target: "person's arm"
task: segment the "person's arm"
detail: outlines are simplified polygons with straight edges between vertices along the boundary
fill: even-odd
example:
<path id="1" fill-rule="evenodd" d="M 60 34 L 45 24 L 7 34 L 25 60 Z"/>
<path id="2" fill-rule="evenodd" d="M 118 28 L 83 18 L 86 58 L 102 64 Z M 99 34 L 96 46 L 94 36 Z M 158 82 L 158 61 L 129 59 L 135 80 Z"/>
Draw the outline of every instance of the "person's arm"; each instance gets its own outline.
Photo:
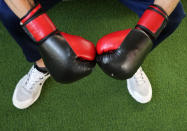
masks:
<path id="1" fill-rule="evenodd" d="M 158 5 L 164 9 L 168 16 L 171 14 L 176 7 L 180 0 L 155 0 L 154 3 L 156 5 Z"/>
<path id="2" fill-rule="evenodd" d="M 33 8 L 35 4 L 34 1 L 35 0 L 5 0 L 6 3 L 13 12 L 20 18 L 21 18 L 26 15 L 29 10 Z"/>

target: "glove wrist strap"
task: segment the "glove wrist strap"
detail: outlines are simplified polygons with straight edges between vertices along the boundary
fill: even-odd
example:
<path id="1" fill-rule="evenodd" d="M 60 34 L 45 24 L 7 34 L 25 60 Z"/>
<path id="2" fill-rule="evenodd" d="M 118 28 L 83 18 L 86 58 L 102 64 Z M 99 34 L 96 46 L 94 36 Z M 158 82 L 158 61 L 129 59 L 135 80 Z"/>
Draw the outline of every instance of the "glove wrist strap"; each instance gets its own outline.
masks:
<path id="1" fill-rule="evenodd" d="M 51 20 L 46 13 L 44 13 L 40 4 L 39 4 L 32 9 L 21 19 L 21 23 L 20 24 L 24 30 L 31 38 L 33 40 L 36 42 L 40 42 L 44 40 L 47 37 L 52 34 L 56 32 L 56 28 L 52 21 Z"/>
<path id="2" fill-rule="evenodd" d="M 166 27 L 168 19 L 168 17 L 166 13 L 160 6 L 156 5 L 150 5 L 146 10 L 138 22 L 135 28 L 138 29 L 140 29 L 144 31 L 153 39 L 157 39 L 160 34 L 165 27 Z"/>

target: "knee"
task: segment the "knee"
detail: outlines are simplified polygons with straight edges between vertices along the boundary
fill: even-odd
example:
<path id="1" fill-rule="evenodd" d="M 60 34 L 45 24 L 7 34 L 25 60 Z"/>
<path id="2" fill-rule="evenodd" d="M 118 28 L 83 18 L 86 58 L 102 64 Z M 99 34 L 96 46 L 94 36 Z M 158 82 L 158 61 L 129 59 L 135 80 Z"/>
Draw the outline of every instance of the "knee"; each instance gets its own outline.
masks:
<path id="1" fill-rule="evenodd" d="M 185 13 L 181 2 L 179 2 L 179 3 L 173 12 L 170 14 L 168 23 L 171 23 L 180 24 L 183 19 L 184 18 L 186 14 Z"/>
<path id="2" fill-rule="evenodd" d="M 4 23 L 8 21 L 12 21 L 12 22 L 16 20 L 17 20 L 17 16 L 11 11 L 4 1 L 5 0 L 0 0 L 0 20 Z"/>
<path id="3" fill-rule="evenodd" d="M 168 22 L 166 27 L 162 32 L 158 38 L 157 40 L 153 41 L 154 44 L 153 49 L 157 46 L 164 40 L 170 36 L 178 27 L 179 25 L 182 21 L 185 16 L 185 13 L 182 5 L 181 2 L 180 2 L 172 13 L 169 17 Z"/>

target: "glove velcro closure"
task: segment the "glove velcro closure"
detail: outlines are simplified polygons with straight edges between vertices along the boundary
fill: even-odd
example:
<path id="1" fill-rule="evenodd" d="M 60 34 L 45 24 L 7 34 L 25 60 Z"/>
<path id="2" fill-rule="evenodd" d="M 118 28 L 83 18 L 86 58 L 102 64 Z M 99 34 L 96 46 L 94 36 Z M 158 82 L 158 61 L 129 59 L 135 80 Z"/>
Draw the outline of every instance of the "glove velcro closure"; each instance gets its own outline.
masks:
<path id="1" fill-rule="evenodd" d="M 44 13 L 42 9 L 40 4 L 37 5 L 37 6 L 32 9 L 21 19 L 21 23 L 20 23 L 25 32 L 28 34 L 33 41 L 40 43 L 45 40 L 48 36 L 55 33 L 56 32 L 56 28 L 52 21 L 51 20 L 46 13 Z"/>
<path id="2" fill-rule="evenodd" d="M 166 13 L 160 6 L 156 5 L 150 5 L 146 10 L 138 22 L 136 26 L 136 29 L 140 29 L 144 31 L 149 34 L 149 36 L 153 39 L 157 39 L 160 34 L 165 27 L 166 27 L 168 19 L 168 17 Z"/>

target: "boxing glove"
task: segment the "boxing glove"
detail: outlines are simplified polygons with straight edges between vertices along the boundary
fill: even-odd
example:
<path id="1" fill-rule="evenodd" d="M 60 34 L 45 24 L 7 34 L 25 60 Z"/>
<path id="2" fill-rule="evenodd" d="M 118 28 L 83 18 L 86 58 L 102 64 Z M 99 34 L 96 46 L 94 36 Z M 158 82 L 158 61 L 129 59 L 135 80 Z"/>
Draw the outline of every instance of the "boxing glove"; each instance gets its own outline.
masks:
<path id="1" fill-rule="evenodd" d="M 55 26 L 51 20 L 47 15 L 48 14 L 44 13 L 40 4 L 39 4 L 35 7 L 24 16 L 21 20 L 21 24 L 23 28 L 25 31 L 38 46 L 40 52 L 44 62 L 49 72 L 54 79 L 58 82 L 64 83 L 68 83 L 73 82 L 82 78 L 88 75 L 92 72 L 92 70 L 95 65 L 95 57 L 96 53 L 94 44 L 91 42 L 79 36 L 72 35 L 62 32 L 57 31 L 56 27 Z"/>
<path id="2" fill-rule="evenodd" d="M 114 32 L 103 37 L 98 41 L 96 47 L 97 53 L 97 57 L 96 59 L 98 64 L 105 73 L 114 78 L 123 80 L 132 77 L 133 75 L 141 65 L 146 57 L 152 49 L 153 43 L 152 41 L 158 38 L 159 35 L 166 26 L 167 24 L 168 17 L 166 13 L 162 8 L 157 5 L 150 5 L 145 11 L 134 29 L 131 29 Z"/>

